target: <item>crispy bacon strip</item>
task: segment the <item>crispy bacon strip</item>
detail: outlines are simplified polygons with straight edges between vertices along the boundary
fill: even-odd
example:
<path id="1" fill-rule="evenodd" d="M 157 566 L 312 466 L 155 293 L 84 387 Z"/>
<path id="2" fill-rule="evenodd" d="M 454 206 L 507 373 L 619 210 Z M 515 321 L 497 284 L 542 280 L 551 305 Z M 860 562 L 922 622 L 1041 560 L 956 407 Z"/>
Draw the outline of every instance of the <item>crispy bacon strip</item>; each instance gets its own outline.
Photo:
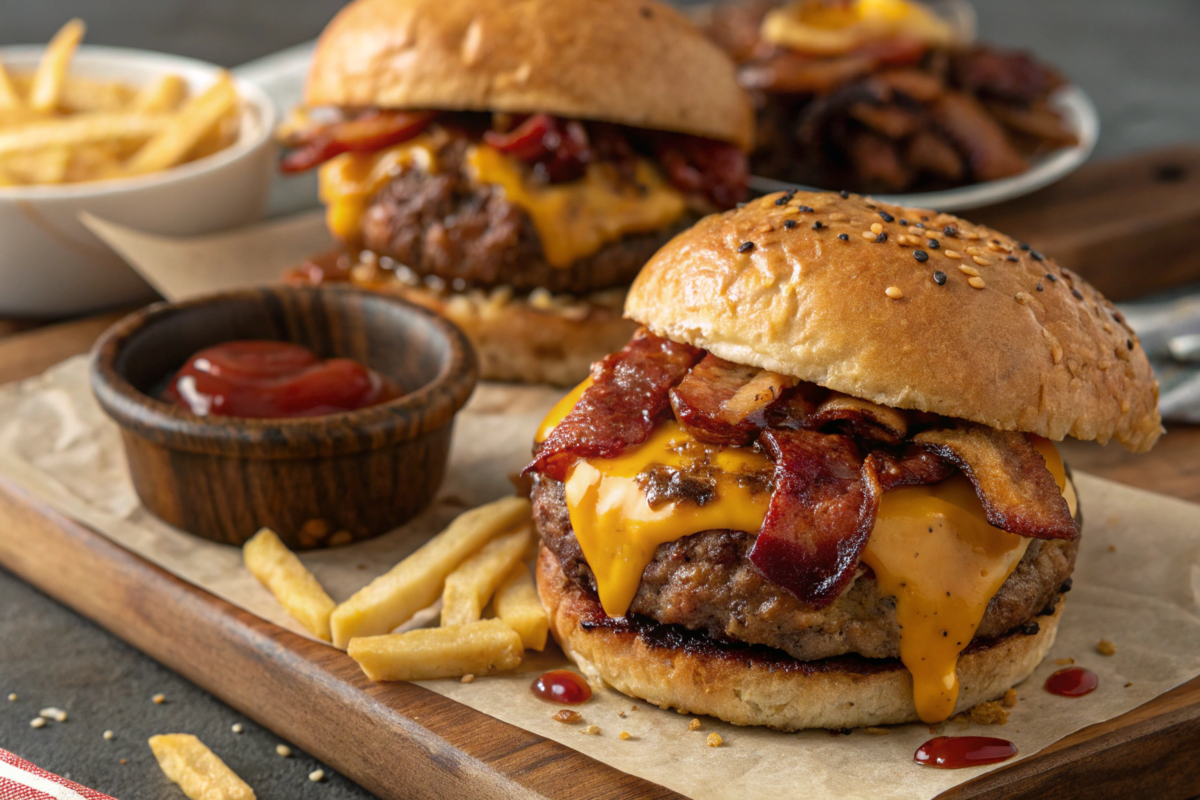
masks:
<path id="1" fill-rule="evenodd" d="M 374 109 L 354 118 L 315 129 L 303 139 L 295 142 L 296 148 L 280 161 L 280 170 L 285 173 L 297 173 L 307 171 L 345 152 L 370 152 L 401 143 L 421 133 L 437 115 L 434 111 L 400 111 Z"/>
<path id="2" fill-rule="evenodd" d="M 910 445 L 898 454 L 887 450 L 876 450 L 870 453 L 865 461 L 865 465 L 869 467 L 877 477 L 883 492 L 902 487 L 935 484 L 947 479 L 953 475 L 956 469 L 954 465 L 922 447 Z"/>
<path id="3" fill-rule="evenodd" d="M 973 96 L 957 92 L 947 91 L 932 107 L 934 117 L 950 138 L 965 154 L 975 178 L 984 182 L 1022 173 L 1028 169 L 1028 164 L 1016 149 L 1006 131 Z"/>
<path id="4" fill-rule="evenodd" d="M 663 338 L 641 329 L 621 351 L 609 355 L 592 366 L 592 384 L 584 392 L 573 410 L 554 428 L 523 473 L 537 472 L 561 481 L 578 458 L 612 458 L 645 440 L 669 409 L 668 393 L 703 356 L 703 350 Z"/>
<path id="5" fill-rule="evenodd" d="M 775 487 L 762 528 L 748 557 L 765 578 L 778 584 L 815 608 L 822 608 L 834 600 L 854 576 L 862 550 L 874 525 L 881 491 L 879 481 L 870 467 L 864 465 L 852 440 L 845 436 L 807 431 L 765 431 L 759 439 L 775 462 Z"/>
<path id="6" fill-rule="evenodd" d="M 834 422 L 844 422 L 856 438 L 878 441 L 888 444 L 898 444 L 906 438 L 908 431 L 908 420 L 904 411 L 884 406 L 865 400 L 838 393 L 832 393 L 817 409 L 804 427 L 819 429 Z"/>
<path id="7" fill-rule="evenodd" d="M 748 445 L 762 427 L 762 413 L 781 396 L 784 390 L 795 383 L 794 379 L 754 367 L 730 362 L 709 354 L 702 359 L 670 393 L 671 406 L 679 423 L 696 438 L 709 443 L 736 446 Z"/>
<path id="8" fill-rule="evenodd" d="M 1021 536 L 1048 539 L 1075 539 L 1078 531 L 1067 504 L 1041 455 L 1023 433 L 1000 431 L 978 424 L 966 424 L 960 427 L 921 432 L 912 441 L 960 467 L 973 484 L 990 524 Z"/>

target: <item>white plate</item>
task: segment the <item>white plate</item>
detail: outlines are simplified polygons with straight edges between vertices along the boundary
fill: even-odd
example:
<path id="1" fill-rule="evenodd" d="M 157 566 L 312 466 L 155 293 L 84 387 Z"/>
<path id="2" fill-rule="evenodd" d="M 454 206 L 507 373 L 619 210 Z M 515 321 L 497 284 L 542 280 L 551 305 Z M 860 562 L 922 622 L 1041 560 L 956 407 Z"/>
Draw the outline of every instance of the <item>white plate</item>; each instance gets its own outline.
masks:
<path id="1" fill-rule="evenodd" d="M 1031 193 L 1059 180 L 1076 169 L 1087 160 L 1098 140 L 1100 124 L 1096 108 L 1085 92 L 1073 83 L 1058 90 L 1051 98 L 1051 103 L 1065 118 L 1078 140 L 1077 145 L 1056 150 L 1035 161 L 1027 171 L 1012 177 L 939 191 L 901 194 L 872 194 L 875 199 L 891 204 L 947 211 L 965 210 L 1001 202 Z M 812 187 L 752 175 L 749 182 L 752 192 L 767 193 L 795 189 L 812 190 Z M 843 187 L 827 187 L 836 190 Z"/>

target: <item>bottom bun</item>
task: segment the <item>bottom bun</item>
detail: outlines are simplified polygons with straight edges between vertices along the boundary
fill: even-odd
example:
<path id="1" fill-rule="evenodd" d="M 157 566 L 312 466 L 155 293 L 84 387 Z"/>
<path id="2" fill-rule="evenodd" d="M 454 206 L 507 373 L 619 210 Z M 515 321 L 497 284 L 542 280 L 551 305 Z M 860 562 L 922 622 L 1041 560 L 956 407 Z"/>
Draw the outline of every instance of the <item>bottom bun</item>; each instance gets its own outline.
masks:
<path id="1" fill-rule="evenodd" d="M 804 663 L 769 648 L 725 645 L 678 627 L 606 618 L 597 600 L 567 580 L 555 555 L 542 547 L 537 572 L 539 594 L 549 614 L 551 630 L 557 642 L 590 682 L 610 685 L 618 691 L 682 713 L 710 715 L 737 725 L 760 725 L 786 731 L 814 728 L 834 729 L 919 722 L 914 704 L 911 675 L 898 660 L 869 660 L 854 655 Z M 1060 596 L 1053 614 L 1037 617 L 1038 631 L 1032 634 L 1014 632 L 999 639 L 970 645 L 957 663 L 960 690 L 955 713 L 1000 696 L 1031 674 L 1053 644 L 1064 603 Z"/>

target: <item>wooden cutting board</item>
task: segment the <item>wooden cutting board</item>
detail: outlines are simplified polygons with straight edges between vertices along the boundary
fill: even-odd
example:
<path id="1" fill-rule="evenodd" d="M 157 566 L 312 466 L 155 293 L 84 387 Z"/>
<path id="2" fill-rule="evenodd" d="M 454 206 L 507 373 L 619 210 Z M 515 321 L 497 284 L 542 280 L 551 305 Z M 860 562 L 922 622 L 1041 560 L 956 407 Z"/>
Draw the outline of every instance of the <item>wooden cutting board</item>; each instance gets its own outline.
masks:
<path id="1" fill-rule="evenodd" d="M 270 624 L 172 576 L 84 526 L 66 518 L 0 478 L 0 564 L 383 798 L 653 798 L 679 795 L 414 685 L 371 683 L 347 656 Z M 1112 296 L 1126 298 L 1187 280 L 1200 282 L 1200 249 L 1187 249 L 1182 232 L 1200 226 L 1200 148 L 1189 147 L 1091 166 L 1037 196 L 970 215 L 1026 239 L 1097 282 Z M 1200 794 L 1200 682 L 1199 678 L 1120 717 L 1080 731 L 1033 756 L 943 793 L 944 800 L 993 797 L 1103 800 L 1134 797 L 1185 798 Z M 1064 454 L 1076 468 L 1146 489 L 1200 502 L 1200 427 L 1173 427 L 1151 454 L 1139 457 L 1081 442 L 1064 445 Z M 32 376 L 66 357 L 86 351 L 113 315 L 13 335 L 0 341 L 0 383 Z"/>

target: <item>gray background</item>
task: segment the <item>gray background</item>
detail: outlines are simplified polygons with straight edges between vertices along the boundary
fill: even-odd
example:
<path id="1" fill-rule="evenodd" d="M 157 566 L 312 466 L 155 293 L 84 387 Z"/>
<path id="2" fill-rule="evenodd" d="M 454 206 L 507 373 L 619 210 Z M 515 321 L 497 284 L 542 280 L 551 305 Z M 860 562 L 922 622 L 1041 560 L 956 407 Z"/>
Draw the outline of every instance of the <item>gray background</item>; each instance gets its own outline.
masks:
<path id="1" fill-rule="evenodd" d="M 278 738 L 238 715 L 223 704 L 0 569 L 0 745 L 40 765 L 124 800 L 183 799 L 157 768 L 144 740 L 157 732 L 196 733 L 253 786 L 262 800 L 313 798 L 336 800 L 370 795 L 336 774 L 322 784 L 309 783 L 306 776 L 318 763 L 298 751 L 288 760 L 274 754 Z M 1200 2 L 1188 0 L 977 0 L 981 38 L 1005 45 L 1031 49 L 1066 72 L 1091 95 L 1101 112 L 1102 132 L 1097 157 L 1108 157 L 1200 138 Z M 43 42 L 68 18 L 81 15 L 89 23 L 88 42 L 173 52 L 234 66 L 314 37 L 341 3 L 328 0 L 40 0 L 0 1 L 0 44 Z M 70 720 L 35 731 L 27 725 L 39 709 L 52 705 L 68 710 Z M 161 691 L 167 703 L 155 706 L 149 698 Z M 246 726 L 241 736 L 229 731 L 235 721 Z M 117 733 L 111 742 L 101 738 L 107 728 Z M 19 694 L 16 703 L 3 699 L 11 692 Z"/>

